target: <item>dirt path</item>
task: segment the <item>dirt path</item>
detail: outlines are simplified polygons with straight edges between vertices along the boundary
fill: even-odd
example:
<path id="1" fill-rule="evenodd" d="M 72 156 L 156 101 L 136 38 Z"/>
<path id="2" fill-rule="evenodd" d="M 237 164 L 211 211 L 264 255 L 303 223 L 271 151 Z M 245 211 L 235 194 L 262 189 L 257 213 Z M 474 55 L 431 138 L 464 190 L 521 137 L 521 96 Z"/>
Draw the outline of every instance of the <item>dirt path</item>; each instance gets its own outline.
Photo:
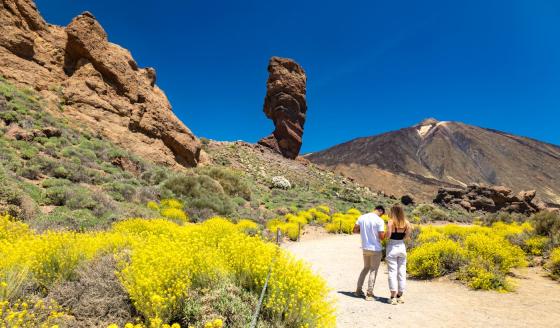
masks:
<path id="1" fill-rule="evenodd" d="M 327 280 L 337 301 L 337 309 L 338 327 L 385 327 L 396 324 L 400 327 L 560 327 L 560 284 L 543 276 L 539 269 L 531 268 L 520 271 L 521 279 L 516 279 L 518 286 L 516 292 L 508 293 L 473 291 L 458 283 L 443 280 L 439 281 L 425 281 L 409 280 L 406 295 L 406 304 L 394 306 L 386 303 L 388 294 L 387 271 L 384 262 L 379 273 L 374 292 L 378 299 L 370 302 L 350 296 L 355 287 L 356 280 L 362 265 L 361 251 L 358 234 L 353 236 L 329 236 L 324 238 L 307 240 L 297 243 L 284 244 L 286 248 L 311 264 L 313 268 Z"/>

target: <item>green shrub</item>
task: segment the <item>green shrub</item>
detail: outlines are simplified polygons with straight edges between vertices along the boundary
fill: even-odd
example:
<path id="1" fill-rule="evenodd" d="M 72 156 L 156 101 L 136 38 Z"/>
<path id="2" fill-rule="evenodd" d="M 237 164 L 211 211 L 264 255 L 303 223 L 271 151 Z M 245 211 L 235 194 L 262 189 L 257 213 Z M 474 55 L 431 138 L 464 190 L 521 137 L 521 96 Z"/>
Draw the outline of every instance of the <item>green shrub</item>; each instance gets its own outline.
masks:
<path id="1" fill-rule="evenodd" d="M 109 192 L 109 193 L 115 200 L 120 201 L 132 201 L 136 193 L 137 186 L 129 183 L 115 181 L 117 182 L 111 182 L 103 186 L 104 189 Z"/>
<path id="2" fill-rule="evenodd" d="M 67 169 L 63 166 L 59 166 L 55 168 L 53 172 L 54 177 L 59 178 L 67 178 L 69 177 L 69 173 Z"/>
<path id="3" fill-rule="evenodd" d="M 33 184 L 25 182 L 20 182 L 19 185 L 22 191 L 26 194 L 36 202 L 38 203 L 42 203 L 43 199 L 43 189 Z"/>
<path id="4" fill-rule="evenodd" d="M 219 182 L 223 189 L 225 193 L 231 196 L 237 196 L 241 197 L 246 200 L 251 200 L 251 191 L 249 185 L 244 181 L 241 178 L 238 174 L 231 170 L 224 168 L 217 167 L 213 167 L 208 169 L 205 169 L 201 172 L 204 174 Z"/>
<path id="5" fill-rule="evenodd" d="M 66 191 L 66 200 L 65 205 L 72 209 L 88 209 L 92 210 L 96 208 L 98 204 L 92 196 L 92 194 L 90 190 L 86 188 L 82 187 L 74 187 Z"/>
<path id="6" fill-rule="evenodd" d="M 47 205 L 51 205 L 60 206 L 65 205 L 67 192 L 68 187 L 60 185 L 61 186 L 53 186 L 45 190 L 45 194 L 44 196 L 45 202 Z"/>
<path id="7" fill-rule="evenodd" d="M 17 171 L 19 175 L 31 180 L 37 180 L 41 175 L 41 170 L 39 166 L 37 165 L 26 165 Z"/>
<path id="8" fill-rule="evenodd" d="M 169 175 L 169 171 L 165 169 L 158 166 L 156 166 L 146 171 L 141 175 L 141 179 L 152 185 L 158 185 L 167 179 L 168 179 Z"/>
<path id="9" fill-rule="evenodd" d="M 198 198 L 210 193 L 219 193 L 223 195 L 224 191 L 221 185 L 216 181 L 205 175 L 178 175 L 168 179 L 164 182 L 163 187 L 173 192 L 176 196 L 191 198 Z"/>
<path id="10" fill-rule="evenodd" d="M 411 217 L 418 217 L 420 222 L 425 222 L 423 223 L 434 221 L 442 221 L 450 219 L 446 212 L 432 204 L 419 204 L 413 211 Z"/>
<path id="11" fill-rule="evenodd" d="M 219 214 L 224 215 L 230 214 L 234 211 L 235 207 L 233 202 L 227 195 L 223 194 L 206 194 L 196 198 L 188 199 L 186 203 L 187 209 L 191 208 L 202 209 L 210 209 Z"/>
<path id="12" fill-rule="evenodd" d="M 216 319 L 223 319 L 224 327 L 239 328 L 249 327 L 251 321 L 253 312 L 258 300 L 256 295 L 247 291 L 224 279 L 220 279 L 211 289 L 204 289 L 198 288 L 190 291 L 190 295 L 185 302 L 182 309 L 182 326 L 187 327 L 198 327 L 202 328 L 204 323 L 212 321 Z"/>
<path id="13" fill-rule="evenodd" d="M 56 208 L 50 213 L 42 215 L 37 218 L 37 224 L 40 229 L 57 229 L 64 228 L 76 231 L 81 231 L 97 227 L 101 227 L 103 223 L 106 223 L 105 218 L 101 218 L 95 215 L 91 210 L 83 209 L 73 210 L 67 207 L 62 206 Z"/>
<path id="14" fill-rule="evenodd" d="M 535 228 L 535 233 L 541 236 L 549 237 L 553 246 L 557 246 L 560 245 L 560 214 L 553 212 L 546 211 L 542 211 L 530 217 L 533 223 Z"/>
<path id="15" fill-rule="evenodd" d="M 233 211 L 235 207 L 230 197 L 224 191 L 220 183 L 206 175 L 179 175 L 170 178 L 165 181 L 163 185 L 164 189 L 170 190 L 175 195 L 184 199 L 186 204 L 187 209 L 193 208 L 200 209 L 210 209 L 217 213 L 224 215 L 229 214 Z"/>
<path id="16" fill-rule="evenodd" d="M 523 222 L 527 220 L 527 216 L 522 214 L 514 213 L 499 212 L 495 213 L 489 213 L 485 215 L 484 215 L 482 219 L 485 225 L 491 225 L 497 222 L 512 223 L 516 222 L 520 223 Z"/>
<path id="17" fill-rule="evenodd" d="M 66 179 L 50 178 L 46 178 L 48 179 L 43 180 L 42 184 L 43 188 L 48 188 L 60 186 L 67 186 L 71 184 L 71 181 L 70 181 Z"/>

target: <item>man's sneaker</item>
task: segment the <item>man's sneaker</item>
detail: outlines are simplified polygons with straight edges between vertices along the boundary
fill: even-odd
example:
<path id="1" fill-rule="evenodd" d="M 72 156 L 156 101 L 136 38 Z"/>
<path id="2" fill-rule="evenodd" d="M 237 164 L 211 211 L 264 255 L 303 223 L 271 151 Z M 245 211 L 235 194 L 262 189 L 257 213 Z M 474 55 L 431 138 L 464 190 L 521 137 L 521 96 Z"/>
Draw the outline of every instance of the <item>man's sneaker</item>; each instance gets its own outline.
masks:
<path id="1" fill-rule="evenodd" d="M 362 291 L 355 291 L 354 294 L 354 296 L 360 298 L 364 298 L 365 296 L 364 292 Z"/>
<path id="2" fill-rule="evenodd" d="M 366 301 L 373 301 L 374 299 L 374 295 L 372 293 L 368 293 L 365 298 Z"/>
<path id="3" fill-rule="evenodd" d="M 397 299 L 395 298 L 391 298 L 390 300 L 390 304 L 393 305 L 397 305 L 398 303 Z"/>
<path id="4" fill-rule="evenodd" d="M 403 296 L 399 296 L 401 297 L 397 297 L 397 301 L 399 304 L 403 304 L 405 303 L 404 298 Z"/>

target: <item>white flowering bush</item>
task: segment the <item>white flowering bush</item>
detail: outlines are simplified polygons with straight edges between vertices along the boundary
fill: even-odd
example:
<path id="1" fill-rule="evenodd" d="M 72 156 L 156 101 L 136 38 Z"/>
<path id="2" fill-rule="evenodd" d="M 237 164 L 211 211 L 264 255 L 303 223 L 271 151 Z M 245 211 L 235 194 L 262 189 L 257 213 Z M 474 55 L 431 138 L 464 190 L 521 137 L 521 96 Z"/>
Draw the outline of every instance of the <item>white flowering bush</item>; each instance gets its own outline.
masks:
<path id="1" fill-rule="evenodd" d="M 273 188 L 284 189 L 286 190 L 291 188 L 291 184 L 289 180 L 282 176 L 276 176 L 272 177 L 272 186 Z"/>

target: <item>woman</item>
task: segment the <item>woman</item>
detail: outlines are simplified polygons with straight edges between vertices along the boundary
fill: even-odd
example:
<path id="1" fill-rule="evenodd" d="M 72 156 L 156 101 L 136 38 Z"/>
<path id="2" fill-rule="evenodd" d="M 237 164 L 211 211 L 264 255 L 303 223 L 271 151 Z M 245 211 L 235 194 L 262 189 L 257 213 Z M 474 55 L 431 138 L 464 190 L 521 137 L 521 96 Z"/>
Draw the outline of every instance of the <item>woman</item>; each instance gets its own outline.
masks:
<path id="1" fill-rule="evenodd" d="M 406 283 L 406 264 L 407 254 L 404 239 L 409 238 L 412 228 L 410 222 L 406 219 L 403 207 L 399 205 L 395 205 L 390 210 L 386 236 L 387 241 L 386 258 L 386 262 L 388 266 L 389 278 L 389 286 L 391 294 L 390 304 L 395 305 L 399 303 L 404 303 L 403 295 Z"/>

